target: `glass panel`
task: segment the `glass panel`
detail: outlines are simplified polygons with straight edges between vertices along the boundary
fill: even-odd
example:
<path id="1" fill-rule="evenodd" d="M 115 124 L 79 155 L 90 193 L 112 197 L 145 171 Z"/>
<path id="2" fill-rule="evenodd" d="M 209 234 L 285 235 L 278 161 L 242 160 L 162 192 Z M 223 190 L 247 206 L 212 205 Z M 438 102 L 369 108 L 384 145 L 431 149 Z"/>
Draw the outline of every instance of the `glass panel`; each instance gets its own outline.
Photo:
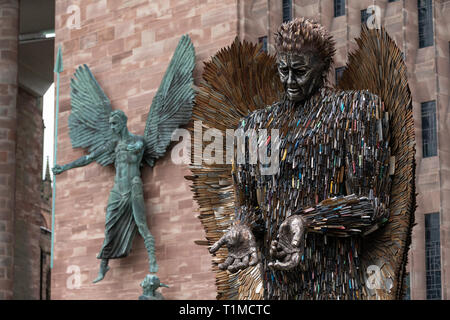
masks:
<path id="1" fill-rule="evenodd" d="M 258 43 L 262 43 L 262 45 L 261 50 L 265 52 L 269 51 L 267 49 L 267 36 L 263 36 L 263 37 L 258 38 Z"/>
<path id="2" fill-rule="evenodd" d="M 337 17 L 345 15 L 345 0 L 334 0 L 334 16 Z"/>
<path id="3" fill-rule="evenodd" d="M 287 22 L 291 20 L 292 20 L 292 0 L 283 0 L 283 22 Z"/>
<path id="4" fill-rule="evenodd" d="M 405 289 L 405 297 L 404 295 L 403 300 L 411 300 L 411 296 L 410 283 L 410 275 L 409 272 L 405 278 L 405 285 L 404 283 Z"/>
<path id="5" fill-rule="evenodd" d="M 434 40 L 433 25 L 432 2 L 431 0 L 418 0 L 418 23 L 419 31 L 418 29 L 419 35 L 419 47 L 422 48 L 430 46 L 433 46 Z"/>
<path id="6" fill-rule="evenodd" d="M 343 75 L 343 73 L 345 69 L 345 67 L 339 67 L 335 69 L 335 81 L 336 85 L 338 84 Z"/>
<path id="7" fill-rule="evenodd" d="M 367 12 L 367 9 L 363 9 L 365 10 L 361 10 L 361 24 L 366 24 L 367 21 L 371 14 Z"/>
<path id="8" fill-rule="evenodd" d="M 421 104 L 422 122 L 422 130 L 423 152 L 423 158 L 437 156 L 437 143 L 436 110 L 436 106 L 435 101 L 429 101 Z"/>
<path id="9" fill-rule="evenodd" d="M 425 214 L 425 248 L 426 270 L 426 292 L 428 300 L 437 300 L 441 299 L 441 265 L 440 261 L 441 257 L 440 252 L 440 228 L 439 213 Z"/>

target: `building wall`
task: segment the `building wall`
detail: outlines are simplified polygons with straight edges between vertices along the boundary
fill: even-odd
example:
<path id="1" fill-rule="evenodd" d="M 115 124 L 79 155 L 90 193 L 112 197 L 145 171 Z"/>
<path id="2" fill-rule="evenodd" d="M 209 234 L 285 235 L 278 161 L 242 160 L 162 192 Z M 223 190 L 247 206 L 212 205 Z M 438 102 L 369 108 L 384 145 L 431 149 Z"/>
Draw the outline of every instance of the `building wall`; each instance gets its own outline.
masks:
<path id="1" fill-rule="evenodd" d="M 65 0 L 56 2 L 56 47 L 62 45 L 64 71 L 61 76 L 58 146 L 58 163 L 68 163 L 85 154 L 84 150 L 74 150 L 70 143 L 67 120 L 70 113 L 70 78 L 79 64 L 87 64 L 110 99 L 114 109 L 122 109 L 128 116 L 128 127 L 132 133 L 142 135 L 150 105 L 178 41 L 183 34 L 190 34 L 195 47 L 197 60 L 195 74 L 197 85 L 202 71 L 202 61 L 208 58 L 221 48 L 231 44 L 237 34 L 237 4 L 235 0 L 158 1 L 138 0 Z M 111 260 L 110 269 L 104 280 L 94 285 L 90 282 L 97 276 L 99 261 L 96 256 L 100 249 L 104 238 L 105 211 L 109 192 L 113 185 L 114 167 L 102 167 L 95 163 L 85 167 L 71 170 L 56 177 L 56 199 L 55 258 L 52 273 L 52 299 L 137 299 L 141 292 L 140 283 L 148 272 L 147 254 L 141 236 L 136 237 L 131 255 L 123 259 Z M 205 234 L 197 217 L 197 209 L 192 197 L 188 181 L 183 177 L 191 173 L 186 166 L 177 166 L 170 162 L 170 148 L 168 154 L 151 169 L 146 167 L 142 170 L 148 225 L 155 238 L 160 280 L 171 287 L 160 290 L 167 299 L 214 299 L 216 295 L 215 280 L 211 268 L 211 258 L 206 248 L 194 244 L 194 240 L 203 239 Z M 75 13 L 66 13 L 70 5 L 75 5 L 80 14 L 80 28 L 70 28 Z M 76 273 L 70 270 L 80 270 L 81 284 L 77 289 L 75 277 Z"/>
<path id="2" fill-rule="evenodd" d="M 441 242 L 441 257 L 442 299 L 450 299 L 450 187 L 449 183 L 450 179 L 450 146 L 448 142 L 450 118 L 450 102 L 449 98 L 450 76 L 450 6 L 450 1 L 439 1 L 434 8 L 435 26 L 435 64 L 436 100 L 438 119 L 438 151 L 439 161 L 440 195 L 441 204 L 440 208 Z"/>
<path id="3" fill-rule="evenodd" d="M 15 237 L 14 256 L 14 299 L 40 299 L 41 258 L 41 226 L 46 226 L 45 218 L 43 212 L 43 204 L 41 191 L 42 187 L 43 139 L 42 98 L 37 98 L 19 87 L 17 102 L 17 141 L 16 151 L 15 222 L 14 233 Z"/>
<path id="4" fill-rule="evenodd" d="M 43 202 L 41 197 L 42 185 L 42 150 L 43 140 L 42 99 L 37 98 L 18 87 L 18 48 L 19 26 L 19 2 L 15 0 L 1 0 L 0 5 L 0 161 L 0 300 L 7 299 L 40 299 L 40 289 L 46 289 L 46 285 L 41 283 L 41 248 L 47 248 L 50 239 L 48 231 L 41 235 L 40 226 L 45 225 L 44 217 L 49 215 L 49 207 L 48 202 Z"/>
<path id="5" fill-rule="evenodd" d="M 17 58 L 18 36 L 19 23 L 18 22 L 18 11 L 19 5 L 18 0 L 1 0 L 0 5 L 0 116 L 0 300 L 5 299 L 11 299 L 13 295 L 14 257 L 14 214 L 15 174 L 16 123 L 17 76 Z"/>
<path id="6" fill-rule="evenodd" d="M 275 52 L 273 35 L 282 22 L 282 1 L 274 0 L 253 0 L 249 1 L 238 1 L 238 17 L 239 21 L 238 28 L 238 34 L 240 39 L 256 43 L 260 37 L 267 36 L 268 49 L 269 53 L 274 54 Z"/>
<path id="7" fill-rule="evenodd" d="M 213 55 L 217 49 L 230 44 L 236 35 L 245 40 L 257 42 L 259 37 L 267 35 L 269 52 L 274 53 L 273 34 L 282 21 L 281 1 L 269 0 L 202 1 L 92 0 L 57 1 L 56 14 L 56 44 L 62 44 L 65 70 L 61 79 L 61 95 L 58 162 L 66 163 L 84 154 L 82 150 L 72 150 L 68 136 L 67 119 L 70 109 L 69 80 L 77 65 L 87 62 L 112 102 L 113 108 L 122 108 L 129 116 L 129 127 L 133 133 L 142 134 L 149 106 L 180 35 L 187 32 L 193 39 L 197 55 L 196 80 L 198 84 L 202 69 L 201 61 Z M 424 214 L 440 211 L 443 298 L 448 300 L 450 284 L 448 235 L 450 223 L 447 176 L 449 172 L 449 148 L 445 142 L 448 135 L 449 17 L 450 1 L 434 0 L 435 46 L 418 49 L 418 34 L 417 1 L 396 1 L 346 0 L 346 16 L 333 17 L 333 0 L 293 0 L 293 16 L 314 18 L 330 30 L 336 41 L 335 67 L 345 66 L 348 53 L 357 46 L 353 39 L 360 34 L 360 11 L 375 3 L 380 9 L 381 23 L 405 53 L 413 102 L 417 142 L 417 179 L 418 205 L 408 268 L 411 275 L 411 294 L 413 299 L 424 299 L 426 295 L 424 232 Z M 103 239 L 105 207 L 108 193 L 113 184 L 113 169 L 92 164 L 88 167 L 76 169 L 57 177 L 57 190 L 56 251 L 52 285 L 53 298 L 133 299 L 139 294 L 138 285 L 147 272 L 146 252 L 140 237 L 135 241 L 133 253 L 128 258 L 111 262 L 112 269 L 101 283 L 93 285 L 89 282 L 97 275 L 98 262 L 95 258 Z M 160 279 L 172 287 L 161 291 L 169 299 L 211 298 L 215 296 L 214 280 L 210 267 L 210 257 L 204 248 L 195 246 L 192 241 L 203 238 L 203 232 L 195 216 L 195 208 L 188 184 L 182 177 L 190 172 L 186 167 L 173 166 L 167 156 L 152 169 L 145 168 L 143 172 L 145 197 L 150 228 L 156 239 Z M 420 103 L 436 99 L 438 114 L 438 156 L 424 159 L 422 153 Z M 68 289 L 67 281 L 70 277 L 67 267 L 80 266 L 82 280 L 80 289 Z M 73 16 L 66 9 L 75 3 L 80 9 L 81 29 L 70 29 L 67 24 Z M 330 75 L 330 82 L 334 83 L 334 70 Z"/>

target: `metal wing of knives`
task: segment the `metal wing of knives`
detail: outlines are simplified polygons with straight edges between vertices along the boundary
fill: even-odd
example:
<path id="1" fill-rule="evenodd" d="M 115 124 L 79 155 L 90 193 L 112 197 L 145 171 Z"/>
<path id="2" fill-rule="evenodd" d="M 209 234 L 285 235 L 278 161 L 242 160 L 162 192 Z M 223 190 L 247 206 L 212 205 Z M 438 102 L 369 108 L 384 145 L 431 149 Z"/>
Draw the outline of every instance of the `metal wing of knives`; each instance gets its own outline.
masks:
<path id="1" fill-rule="evenodd" d="M 346 67 L 337 89 L 344 90 L 368 90 L 377 95 L 383 100 L 385 109 L 387 111 L 390 128 L 390 141 L 391 153 L 394 162 L 395 172 L 391 172 L 393 179 L 390 200 L 390 218 L 388 224 L 375 235 L 365 240 L 366 249 L 361 257 L 362 268 L 366 271 L 369 265 L 380 265 L 382 274 L 388 279 L 393 279 L 393 290 L 383 293 L 381 299 L 400 299 L 404 296 L 406 268 L 416 205 L 415 176 L 415 143 L 411 93 L 408 83 L 407 71 L 406 66 L 402 53 L 394 41 L 388 34 L 384 28 L 371 30 L 364 26 L 359 37 L 356 41 L 358 48 L 350 54 Z"/>

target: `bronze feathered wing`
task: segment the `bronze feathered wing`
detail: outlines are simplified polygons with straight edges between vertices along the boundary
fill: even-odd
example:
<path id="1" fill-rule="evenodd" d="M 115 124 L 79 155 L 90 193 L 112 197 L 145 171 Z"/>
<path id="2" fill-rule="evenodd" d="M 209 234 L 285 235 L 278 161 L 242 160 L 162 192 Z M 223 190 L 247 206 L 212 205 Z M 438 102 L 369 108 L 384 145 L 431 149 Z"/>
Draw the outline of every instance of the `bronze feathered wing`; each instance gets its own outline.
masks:
<path id="1" fill-rule="evenodd" d="M 236 39 L 232 45 L 221 50 L 205 64 L 203 75 L 196 98 L 192 116 L 194 121 L 202 121 L 202 132 L 210 128 L 215 128 L 221 131 L 225 138 L 226 129 L 236 129 L 241 118 L 246 116 L 253 111 L 264 107 L 280 100 L 283 89 L 277 73 L 275 58 L 261 51 L 259 46 L 245 42 L 241 43 Z M 198 142 L 193 139 L 194 156 L 191 168 L 192 176 L 185 177 L 193 181 L 192 188 L 196 200 L 200 208 L 199 218 L 205 230 L 207 241 L 199 241 L 198 244 L 211 245 L 219 239 L 229 228 L 234 216 L 235 201 L 231 175 L 231 164 L 206 164 L 206 159 L 199 165 L 194 164 L 200 160 L 195 157 L 195 148 L 202 150 L 211 142 L 202 141 Z M 216 282 L 218 294 L 217 299 L 262 299 L 263 295 L 262 284 L 258 267 L 250 267 L 235 274 L 230 274 L 217 268 L 218 264 L 224 261 L 227 255 L 227 248 L 222 248 L 214 255 L 212 268 L 216 275 Z M 191 127 L 191 136 L 194 137 L 194 127 Z M 222 153 L 226 155 L 226 145 Z"/>
<path id="2" fill-rule="evenodd" d="M 349 55 L 348 62 L 337 89 L 348 90 L 361 90 L 366 89 L 380 97 L 389 115 L 391 155 L 395 156 L 395 172 L 393 176 L 390 203 L 390 219 L 386 226 L 372 235 L 364 239 L 364 250 L 361 257 L 362 270 L 366 270 L 369 266 L 374 265 L 378 266 L 384 279 L 388 279 L 392 286 L 391 291 L 379 290 L 376 294 L 382 299 L 400 299 L 404 296 L 406 267 L 416 206 L 415 175 L 415 141 L 411 94 L 408 84 L 406 67 L 402 53 L 384 29 L 379 30 L 363 27 L 360 37 L 355 40 L 359 48 Z M 376 298 L 374 291 L 370 298 Z"/>
<path id="3" fill-rule="evenodd" d="M 172 133 L 180 126 L 188 123 L 192 115 L 192 107 L 195 94 L 193 86 L 193 71 L 195 64 L 195 54 L 194 47 L 188 35 L 183 35 L 179 42 L 161 83 L 154 98 L 147 118 L 144 136 L 145 142 L 145 150 L 144 157 L 148 165 L 153 166 L 155 160 L 163 156 L 171 140 Z"/>
<path id="4" fill-rule="evenodd" d="M 86 64 L 77 69 L 71 81 L 71 113 L 68 120 L 69 124 L 69 134 L 73 148 L 79 147 L 88 149 L 89 153 L 96 153 L 95 161 L 104 166 L 114 163 L 114 150 L 110 148 L 105 148 L 114 138 L 114 137 L 109 125 L 109 116 L 112 110 L 110 101 L 107 97 Z"/>

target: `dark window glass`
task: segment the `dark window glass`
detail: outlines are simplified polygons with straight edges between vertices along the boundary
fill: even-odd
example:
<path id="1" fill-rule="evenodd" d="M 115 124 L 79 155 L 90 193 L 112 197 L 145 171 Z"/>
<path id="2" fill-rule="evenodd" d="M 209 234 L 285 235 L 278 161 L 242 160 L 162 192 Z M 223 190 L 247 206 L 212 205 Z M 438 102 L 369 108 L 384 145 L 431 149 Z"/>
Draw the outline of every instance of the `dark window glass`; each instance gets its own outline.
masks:
<path id="1" fill-rule="evenodd" d="M 287 22 L 291 20 L 292 20 L 292 0 L 283 0 L 283 22 Z"/>
<path id="2" fill-rule="evenodd" d="M 345 15 L 345 0 L 334 0 L 334 17 L 337 17 Z"/>
<path id="3" fill-rule="evenodd" d="M 435 101 L 429 101 L 421 104 L 422 131 L 423 151 L 423 158 L 437 156 L 437 131 L 436 127 L 437 123 L 436 118 L 436 106 Z"/>
<path id="4" fill-rule="evenodd" d="M 265 52 L 269 51 L 268 50 L 267 45 L 267 36 L 262 36 L 264 37 L 259 37 L 258 39 L 258 43 L 262 43 L 262 45 L 261 50 Z"/>
<path id="5" fill-rule="evenodd" d="M 418 0 L 418 15 L 419 37 L 419 47 L 422 48 L 430 46 L 433 46 L 433 41 L 434 43 L 433 36 L 434 36 L 433 29 L 432 0 Z"/>
<path id="6" fill-rule="evenodd" d="M 395 2 L 399 0 L 397 0 L 388 0 L 388 2 Z"/>
<path id="7" fill-rule="evenodd" d="M 343 75 L 343 73 L 345 69 L 345 67 L 339 67 L 335 69 L 335 82 L 337 86 L 339 82 Z"/>
<path id="8" fill-rule="evenodd" d="M 408 273 L 405 278 L 405 284 L 404 282 L 405 290 L 405 296 L 404 294 L 403 300 L 411 300 L 410 280 L 410 274 Z"/>
<path id="9" fill-rule="evenodd" d="M 366 24 L 368 19 L 372 14 L 373 13 L 368 12 L 367 9 L 363 9 L 365 10 L 361 10 L 361 24 Z"/>
<path id="10" fill-rule="evenodd" d="M 439 213 L 425 214 L 425 248 L 426 270 L 426 295 L 428 300 L 441 300 L 441 266 L 440 259 L 441 261 L 440 248 L 440 228 Z"/>

